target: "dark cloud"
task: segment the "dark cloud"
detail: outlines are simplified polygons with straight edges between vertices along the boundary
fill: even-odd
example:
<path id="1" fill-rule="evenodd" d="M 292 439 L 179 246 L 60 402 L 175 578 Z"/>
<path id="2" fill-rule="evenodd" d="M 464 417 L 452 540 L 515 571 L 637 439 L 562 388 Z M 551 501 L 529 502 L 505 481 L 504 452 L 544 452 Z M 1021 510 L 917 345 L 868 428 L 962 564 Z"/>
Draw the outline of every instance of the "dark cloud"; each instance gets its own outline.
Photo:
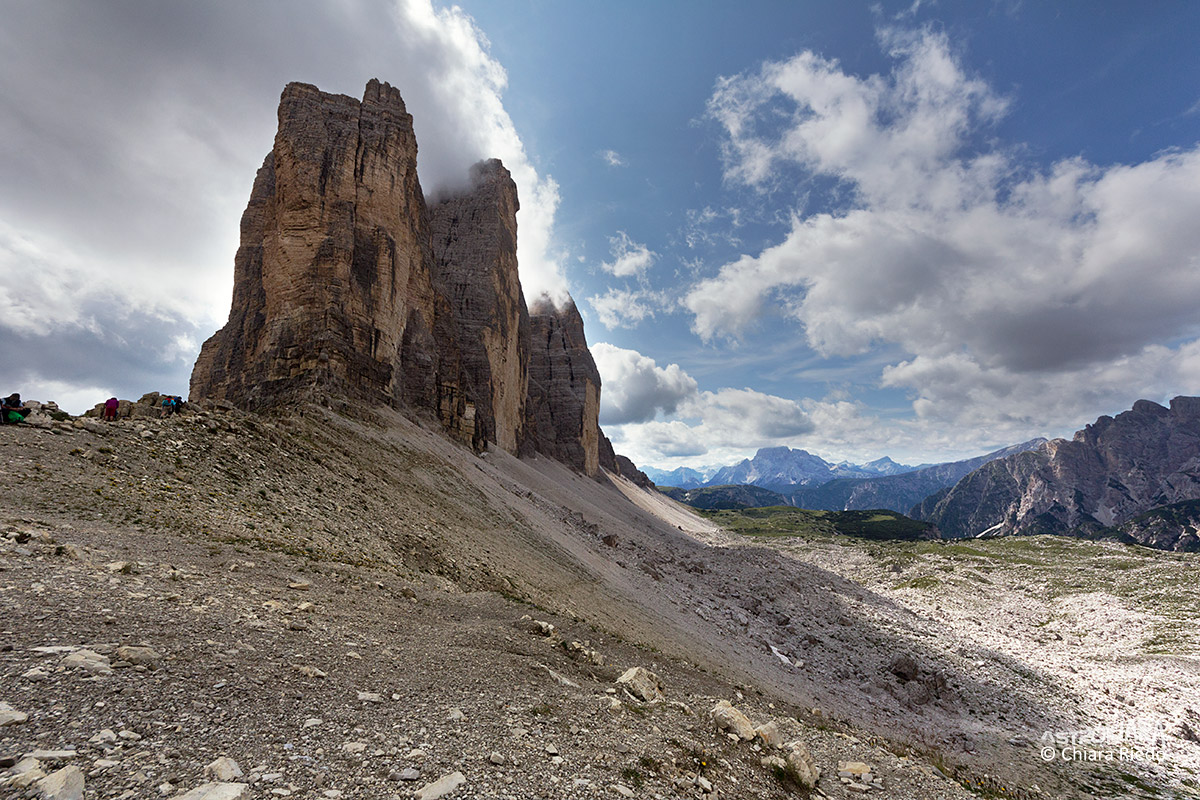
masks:
<path id="1" fill-rule="evenodd" d="M 398 86 L 414 119 L 422 184 L 429 191 L 466 182 L 469 165 L 490 155 L 504 158 L 521 191 L 522 277 L 528 288 L 559 293 L 564 285 L 557 263 L 547 255 L 558 190 L 534 171 L 500 99 L 506 77 L 468 16 L 456 9 L 435 10 L 428 0 L 373 2 L 369 0 L 212 0 L 202 3 L 135 0 L 29 2 L 0 0 L 0 304 L 0 336 L 21 355 L 4 359 L 5 374 L 79 386 L 113 386 L 131 394 L 167 383 L 182 394 L 188 372 L 172 361 L 190 362 L 200 341 L 223 322 L 228 310 L 239 221 L 258 167 L 272 146 L 279 93 L 291 80 L 312 83 L 327 91 L 357 96 L 374 76 Z M 193 352 L 161 361 L 156 331 L 163 327 L 185 330 Z"/>

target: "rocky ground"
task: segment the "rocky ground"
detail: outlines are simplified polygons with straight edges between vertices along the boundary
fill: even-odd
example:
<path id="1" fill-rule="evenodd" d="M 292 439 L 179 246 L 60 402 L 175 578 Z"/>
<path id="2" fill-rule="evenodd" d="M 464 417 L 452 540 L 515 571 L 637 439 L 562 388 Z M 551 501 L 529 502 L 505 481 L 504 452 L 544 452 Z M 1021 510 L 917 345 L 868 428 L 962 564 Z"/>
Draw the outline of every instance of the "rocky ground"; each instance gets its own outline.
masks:
<path id="1" fill-rule="evenodd" d="M 434 797 L 461 778 L 453 797 L 800 797 L 806 768 L 820 769 L 813 797 L 1089 796 L 1091 768 L 1042 763 L 1027 736 L 1078 722 L 1076 710 L 1051 705 L 1014 662 L 979 669 L 994 652 L 978 643 L 938 640 L 918 612 L 893 598 L 769 547 L 733 540 L 661 496 L 582 478 L 545 459 L 524 462 L 494 452 L 480 458 L 395 414 L 356 418 L 317 409 L 270 418 L 214 409 L 163 420 L 62 421 L 0 429 L 0 461 L 9 477 L 0 512 L 0 720 L 3 791 L 47 797 Z M 773 721 L 780 733 L 747 740 L 717 726 L 710 711 L 725 699 L 760 726 Z M 615 681 L 634 666 L 657 674 L 664 696 L 648 702 Z M 246 785 L 195 794 L 210 782 Z M 1130 783 L 1131 796 L 1155 796 Z"/>
<path id="2" fill-rule="evenodd" d="M 1176 791 L 1185 796 L 1200 796 L 1200 634 L 1194 621 L 1200 616 L 1200 583 L 1195 556 L 1114 543 L 1103 543 L 1051 536 L 956 542 L 886 543 L 827 537 L 772 540 L 790 556 L 838 573 L 912 610 L 944 650 L 970 642 L 993 656 L 978 661 L 980 673 L 997 673 L 1005 662 L 1019 665 L 1029 673 L 1025 684 L 1045 687 L 1046 702 L 1071 702 L 1081 723 L 1074 732 L 1091 736 L 1083 752 L 1116 753 L 1114 762 L 1105 760 L 1098 775 L 1079 777 L 1100 796 L 1108 796 L 1121 781 L 1132 791 L 1148 775 L 1154 785 L 1141 787 L 1149 797 Z M 1056 742 L 1058 760 L 1074 751 Z M 1042 739 L 1042 730 L 1024 738 Z"/>

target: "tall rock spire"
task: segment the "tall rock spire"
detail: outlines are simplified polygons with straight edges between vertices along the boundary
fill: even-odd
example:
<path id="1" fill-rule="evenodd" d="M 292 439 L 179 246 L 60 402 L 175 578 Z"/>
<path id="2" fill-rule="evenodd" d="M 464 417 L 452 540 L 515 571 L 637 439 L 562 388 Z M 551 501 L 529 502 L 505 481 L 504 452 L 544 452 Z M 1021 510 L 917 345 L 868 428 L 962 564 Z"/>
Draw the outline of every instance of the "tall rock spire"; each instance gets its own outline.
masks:
<path id="1" fill-rule="evenodd" d="M 398 90 L 372 79 L 361 102 L 347 96 L 327 94 L 308 84 L 290 83 L 281 95 L 276 143 L 259 171 L 241 227 L 241 245 L 235 258 L 235 291 L 228 324 L 205 343 L 192 375 L 192 396 L 222 399 L 250 409 L 290 399 L 328 394 L 374 403 L 410 403 L 435 409 L 451 428 L 466 414 L 456 343 L 452 335 L 434 343 L 439 327 L 449 330 L 449 308 L 434 290 L 432 249 L 427 209 L 416 172 L 417 147 L 411 121 Z"/>
<path id="2" fill-rule="evenodd" d="M 500 161 L 494 159 L 478 163 L 471 169 L 471 188 L 430 207 L 435 259 L 435 283 L 450 304 L 470 394 L 475 403 L 475 422 L 480 438 L 515 454 L 523 435 L 530 348 L 530 322 L 518 275 L 516 213 L 519 207 L 516 184 Z"/>
<path id="3" fill-rule="evenodd" d="M 601 435 L 598 422 L 601 380 L 585 338 L 583 320 L 573 301 L 560 310 L 547 300 L 535 305 L 530 315 L 532 332 L 527 409 L 527 447 L 568 464 L 593 477 L 600 476 Z"/>
<path id="4" fill-rule="evenodd" d="M 584 338 L 582 318 L 573 304 L 559 310 L 549 303 L 530 315 L 524 301 L 517 270 L 517 186 L 499 160 L 482 161 L 471 169 L 471 188 L 428 209 L 417 176 L 417 146 L 410 117 L 397 89 L 372 79 L 361 101 L 294 82 L 282 91 L 274 146 L 258 173 L 241 224 L 241 242 L 235 258 L 234 294 L 228 323 L 204 344 L 191 376 L 191 398 L 223 400 L 247 409 L 333 398 L 433 412 L 453 436 L 480 449 L 490 442 L 513 453 L 550 455 L 593 477 L 616 468 L 615 457 L 598 426 L 600 379 Z"/>

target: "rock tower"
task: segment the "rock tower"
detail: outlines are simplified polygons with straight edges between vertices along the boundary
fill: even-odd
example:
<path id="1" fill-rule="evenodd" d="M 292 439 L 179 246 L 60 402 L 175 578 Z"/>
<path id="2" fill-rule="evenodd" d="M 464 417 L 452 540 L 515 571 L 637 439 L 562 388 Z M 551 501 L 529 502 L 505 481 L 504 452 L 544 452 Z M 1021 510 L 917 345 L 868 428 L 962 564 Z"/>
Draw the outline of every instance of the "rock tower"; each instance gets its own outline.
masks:
<path id="1" fill-rule="evenodd" d="M 600 378 L 584 338 L 583 321 L 573 303 L 561 309 L 542 303 L 531 316 L 524 301 L 517 270 L 517 186 L 498 159 L 473 166 L 469 188 L 428 208 L 417 175 L 417 146 L 411 118 L 397 89 L 372 79 L 361 101 L 294 82 L 282 91 L 275 144 L 258 172 L 241 225 L 241 242 L 235 258 L 234 294 L 228 323 L 204 344 L 191 376 L 191 398 L 225 401 L 250 410 L 292 403 L 336 398 L 434 413 L 450 434 L 481 449 L 490 443 L 519 455 L 546 454 L 594 477 L 618 467 L 598 424 Z"/>

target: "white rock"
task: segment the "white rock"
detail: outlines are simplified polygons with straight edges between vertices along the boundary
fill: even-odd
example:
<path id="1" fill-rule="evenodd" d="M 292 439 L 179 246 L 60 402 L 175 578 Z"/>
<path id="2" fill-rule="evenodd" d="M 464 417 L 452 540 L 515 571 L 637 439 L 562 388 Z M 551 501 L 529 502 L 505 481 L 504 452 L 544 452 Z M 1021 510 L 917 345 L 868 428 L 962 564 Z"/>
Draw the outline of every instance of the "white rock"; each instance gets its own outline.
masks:
<path id="1" fill-rule="evenodd" d="M 418 789 L 415 796 L 417 800 L 435 800 L 449 795 L 459 787 L 466 783 L 465 776 L 460 772 L 456 771 L 440 778 L 436 781 Z"/>
<path id="2" fill-rule="evenodd" d="M 755 735 L 762 739 L 763 743 L 770 747 L 780 747 L 783 743 L 783 735 L 775 721 L 769 721 L 755 728 Z"/>
<path id="3" fill-rule="evenodd" d="M 173 800 L 238 800 L 249 796 L 249 785 L 243 783 L 211 782 L 201 785 L 184 794 L 176 796 Z"/>
<path id="4" fill-rule="evenodd" d="M 25 756 L 40 761 L 56 761 L 69 760 L 79 756 L 76 750 L 35 750 Z"/>
<path id="5" fill-rule="evenodd" d="M 27 714 L 19 711 L 6 702 L 0 702 L 0 727 L 8 725 L 24 723 L 27 719 Z"/>
<path id="6" fill-rule="evenodd" d="M 99 654 L 87 649 L 81 649 L 69 654 L 63 659 L 62 664 L 67 667 L 81 669 L 95 675 L 108 675 L 113 671 L 110 665 L 110 659 L 106 656 Z"/>
<path id="7" fill-rule="evenodd" d="M 815 787 L 820 775 L 820 770 L 816 766 L 805 744 L 798 740 L 788 744 L 789 751 L 785 759 L 787 772 L 798 783 L 809 790 Z"/>
<path id="8" fill-rule="evenodd" d="M 381 703 L 385 701 L 379 693 L 358 691 L 357 694 L 357 699 L 360 701 L 376 703 Z"/>
<path id="9" fill-rule="evenodd" d="M 342 749 L 346 752 L 352 754 L 356 754 L 364 752 L 367 748 L 368 744 L 361 742 L 347 742 L 343 744 Z"/>
<path id="10" fill-rule="evenodd" d="M 220 782 L 231 782 L 244 775 L 243 771 L 234 759 L 222 756 L 205 766 L 203 770 L 204 777 Z"/>
<path id="11" fill-rule="evenodd" d="M 82 800 L 84 791 L 84 776 L 81 770 L 73 765 L 58 770 L 40 779 L 34 786 L 39 793 L 39 800 Z"/>
<path id="12" fill-rule="evenodd" d="M 711 709 L 710 714 L 719 729 L 727 731 L 743 740 L 749 740 L 755 737 L 755 729 L 748 717 L 736 708 L 727 700 L 721 700 Z"/>
<path id="13" fill-rule="evenodd" d="M 647 702 L 663 699 L 662 683 L 656 674 L 641 667 L 632 667 L 627 670 L 617 679 L 617 683 L 624 686 L 633 696 Z"/>
<path id="14" fill-rule="evenodd" d="M 89 738 L 89 743 L 98 744 L 111 744 L 118 742 L 118 736 L 113 730 L 106 728 Z"/>

